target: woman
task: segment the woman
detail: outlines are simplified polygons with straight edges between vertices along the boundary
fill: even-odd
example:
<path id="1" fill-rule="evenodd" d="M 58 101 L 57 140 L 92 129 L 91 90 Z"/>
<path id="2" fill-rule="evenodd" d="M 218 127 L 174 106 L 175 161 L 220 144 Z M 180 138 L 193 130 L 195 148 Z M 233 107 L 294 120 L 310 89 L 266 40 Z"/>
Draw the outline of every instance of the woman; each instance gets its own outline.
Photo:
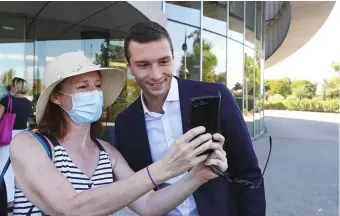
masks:
<path id="1" fill-rule="evenodd" d="M 10 153 L 16 180 L 16 189 L 13 215 L 39 215 L 43 212 L 50 215 L 109 215 L 127 206 L 140 215 L 164 215 L 179 204 L 205 182 L 217 177 L 207 166 L 212 165 L 218 166 L 221 171 L 225 171 L 227 167 L 225 153 L 222 149 L 223 137 L 217 133 L 213 137 L 221 143 L 213 142 L 211 134 L 203 134 L 205 129 L 201 127 L 192 129 L 173 143 L 170 150 L 163 158 L 144 169 L 134 173 L 119 152 L 109 143 L 95 139 L 102 111 L 113 103 L 121 92 L 125 82 L 125 75 L 123 71 L 116 69 L 95 67 L 88 58 L 79 52 L 63 54 L 53 60 L 45 67 L 44 80 L 46 88 L 38 99 L 36 118 L 39 130 L 49 138 L 53 154 L 53 163 L 49 158 L 44 149 L 35 138 L 26 132 L 21 133 L 15 137 L 10 146 Z M 151 190 L 159 184 L 189 170 L 188 174 L 180 182 L 155 192 Z M 196 157 L 207 149 L 214 149 L 214 154 L 210 156 L 205 155 Z"/>
<path id="2" fill-rule="evenodd" d="M 30 114 L 32 110 L 32 103 L 25 96 L 28 90 L 28 84 L 26 80 L 16 77 L 12 80 L 11 93 L 1 99 L 0 104 L 0 120 L 7 109 L 9 98 L 10 96 L 12 100 L 12 113 L 16 113 L 16 117 L 12 134 L 12 138 L 21 131 L 27 128 L 28 119 Z M 13 205 L 14 193 L 14 178 L 13 171 L 10 165 L 4 177 L 7 191 L 7 197 L 9 212 Z M 9 144 L 4 146 L 0 146 L 0 170 L 2 170 L 9 157 Z"/>

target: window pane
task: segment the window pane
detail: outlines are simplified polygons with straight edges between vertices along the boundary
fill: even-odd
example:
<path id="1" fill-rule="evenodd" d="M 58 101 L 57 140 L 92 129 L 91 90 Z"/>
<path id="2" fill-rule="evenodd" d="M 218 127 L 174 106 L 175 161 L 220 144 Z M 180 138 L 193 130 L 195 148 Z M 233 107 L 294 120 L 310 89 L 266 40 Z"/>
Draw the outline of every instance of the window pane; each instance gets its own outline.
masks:
<path id="1" fill-rule="evenodd" d="M 201 37 L 199 28 L 195 28 L 182 24 L 170 21 L 168 21 L 167 28 L 173 43 L 174 51 L 174 75 L 180 76 L 181 78 L 195 80 L 200 80 L 200 37 Z"/>
<path id="2" fill-rule="evenodd" d="M 255 128 L 255 135 L 257 135 L 261 133 L 262 129 L 260 122 L 261 120 L 261 115 L 260 113 L 262 100 L 261 99 L 263 94 L 262 81 L 261 76 L 262 78 L 261 67 L 260 68 L 261 60 L 261 56 L 258 52 L 256 55 L 255 62 L 255 106 L 254 114 Z"/>
<path id="3" fill-rule="evenodd" d="M 260 67 L 261 73 L 262 74 L 261 77 L 262 84 L 261 89 L 261 104 L 260 108 L 261 116 L 261 126 L 260 126 L 263 131 L 264 127 L 264 102 L 265 98 L 264 83 L 264 65 L 265 63 L 264 58 L 262 55 Z"/>
<path id="4" fill-rule="evenodd" d="M 245 44 L 250 47 L 253 48 L 255 48 L 254 41 L 254 36 L 255 18 L 255 2 L 247 1 L 246 2 L 246 17 L 245 40 Z"/>
<path id="5" fill-rule="evenodd" d="M 136 83 L 134 78 L 131 74 L 127 74 L 127 81 L 121 93 L 115 102 L 106 111 L 105 117 L 107 122 L 115 122 L 117 115 L 131 104 L 134 100 L 138 98 L 140 94 L 140 89 Z M 127 72 L 127 66 L 124 51 L 124 39 L 110 39 L 106 47 L 108 47 L 107 54 L 108 67 L 112 67 L 121 69 Z"/>
<path id="6" fill-rule="evenodd" d="M 244 28 L 243 24 L 244 18 L 244 2 L 235 1 L 231 1 L 230 3 L 229 1 L 229 28 L 228 37 L 229 37 L 243 43 L 243 38 Z"/>
<path id="7" fill-rule="evenodd" d="M 261 35 L 263 26 L 262 23 L 262 2 L 256 2 L 256 50 L 261 53 L 262 52 L 261 41 L 262 40 Z"/>
<path id="8" fill-rule="evenodd" d="M 1 14 L 0 17 L 0 73 L 1 80 L 0 89 L 0 97 L 1 97 L 7 94 L 7 85 L 12 85 L 12 78 L 16 77 L 25 78 L 24 72 L 27 71 L 25 67 L 25 18 L 9 16 Z M 33 55 L 32 57 L 30 61 L 33 61 Z"/>
<path id="9" fill-rule="evenodd" d="M 205 31 L 203 31 L 203 54 L 202 58 L 203 64 L 203 81 L 210 82 L 218 82 L 226 85 L 226 37 L 218 35 Z"/>
<path id="10" fill-rule="evenodd" d="M 254 98 L 253 96 L 255 87 L 254 72 L 255 67 L 254 60 L 254 50 L 246 46 L 245 45 L 244 61 L 245 59 L 244 72 L 244 79 L 245 77 L 244 84 L 244 110 L 243 114 L 248 128 L 248 130 L 251 136 L 254 136 L 254 124 L 253 126 L 254 118 Z"/>
<path id="11" fill-rule="evenodd" d="M 227 86 L 231 91 L 234 96 L 236 101 L 239 106 L 240 110 L 243 111 L 243 99 L 242 95 L 243 91 L 243 73 L 244 69 L 243 64 L 243 46 L 242 44 L 230 39 L 228 39 L 227 60 Z"/>
<path id="12" fill-rule="evenodd" d="M 201 2 L 199 1 L 167 1 L 166 4 L 166 10 L 165 10 L 167 18 L 172 20 L 181 22 L 198 27 L 200 27 Z"/>
<path id="13" fill-rule="evenodd" d="M 203 16 L 204 14 L 203 21 L 203 27 L 204 29 L 224 35 L 226 35 L 227 31 L 227 26 L 226 24 L 228 12 L 227 9 L 227 2 L 225 1 L 205 1 L 203 4 Z"/>

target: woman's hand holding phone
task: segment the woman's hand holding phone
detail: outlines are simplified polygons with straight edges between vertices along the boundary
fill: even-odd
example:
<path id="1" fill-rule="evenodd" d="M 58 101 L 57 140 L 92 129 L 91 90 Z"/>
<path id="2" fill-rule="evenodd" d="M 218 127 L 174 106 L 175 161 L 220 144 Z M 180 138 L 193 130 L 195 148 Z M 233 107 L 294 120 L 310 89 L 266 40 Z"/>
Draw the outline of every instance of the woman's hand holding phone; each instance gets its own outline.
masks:
<path id="1" fill-rule="evenodd" d="M 191 169 L 199 164 L 203 163 L 209 158 L 209 154 L 201 154 L 209 149 L 213 150 L 223 151 L 220 142 L 213 142 L 213 135 L 204 132 L 206 131 L 204 127 L 200 126 L 192 129 L 187 132 L 176 140 L 171 146 L 169 150 L 163 157 L 160 161 L 162 169 L 166 172 L 168 177 L 174 177 L 179 175 Z"/>
<path id="2" fill-rule="evenodd" d="M 223 145 L 225 140 L 225 138 L 220 134 L 217 133 L 213 135 L 213 140 L 214 140 L 213 144 L 220 146 L 215 149 L 214 149 L 213 153 L 209 155 L 207 159 L 199 164 L 193 168 L 190 172 L 199 182 L 206 182 L 219 176 L 211 169 L 211 165 L 218 169 L 222 172 L 226 171 L 228 167 L 228 165 L 226 157 L 226 153 L 223 149 Z"/>

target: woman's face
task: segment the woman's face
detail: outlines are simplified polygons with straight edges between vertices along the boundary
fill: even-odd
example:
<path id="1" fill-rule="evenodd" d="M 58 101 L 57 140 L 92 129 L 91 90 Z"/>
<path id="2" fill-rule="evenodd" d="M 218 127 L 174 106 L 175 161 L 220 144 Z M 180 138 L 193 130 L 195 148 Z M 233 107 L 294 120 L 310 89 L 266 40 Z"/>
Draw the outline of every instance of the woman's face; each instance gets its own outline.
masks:
<path id="1" fill-rule="evenodd" d="M 101 91 L 102 89 L 102 84 L 100 74 L 98 71 L 93 71 L 95 72 L 90 72 L 65 79 L 62 84 L 61 87 L 60 91 L 64 93 L 54 93 L 54 94 L 51 99 L 53 103 L 62 105 L 66 110 L 70 111 L 72 108 L 72 99 L 71 95 L 75 93 L 87 92 L 97 90 Z M 65 93 L 67 94 L 62 94 Z"/>

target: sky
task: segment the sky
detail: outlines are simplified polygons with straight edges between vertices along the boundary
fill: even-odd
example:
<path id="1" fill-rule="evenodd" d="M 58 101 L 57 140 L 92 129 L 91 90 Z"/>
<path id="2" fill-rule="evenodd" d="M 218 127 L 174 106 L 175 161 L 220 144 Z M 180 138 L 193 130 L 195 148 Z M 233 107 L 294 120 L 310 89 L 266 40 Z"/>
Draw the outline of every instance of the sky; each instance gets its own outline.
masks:
<path id="1" fill-rule="evenodd" d="M 311 40 L 295 53 L 279 63 L 265 70 L 265 79 L 276 79 L 286 77 L 293 79 L 305 79 L 318 83 L 318 91 L 320 90 L 323 79 L 328 79 L 331 77 L 336 76 L 336 74 L 330 65 L 333 60 L 340 61 L 340 2 L 338 1 L 335 5 L 330 15 L 324 24 Z"/>

